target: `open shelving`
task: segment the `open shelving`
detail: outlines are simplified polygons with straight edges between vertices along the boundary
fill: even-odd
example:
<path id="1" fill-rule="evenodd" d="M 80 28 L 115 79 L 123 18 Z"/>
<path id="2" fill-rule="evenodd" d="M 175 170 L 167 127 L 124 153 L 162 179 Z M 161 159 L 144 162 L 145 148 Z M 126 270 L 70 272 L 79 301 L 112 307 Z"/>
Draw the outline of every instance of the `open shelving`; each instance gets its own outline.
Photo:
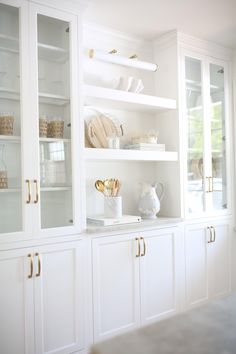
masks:
<path id="1" fill-rule="evenodd" d="M 85 160 L 102 160 L 125 161 L 178 161 L 178 156 L 177 152 L 163 151 L 141 151 L 137 150 L 119 149 L 103 149 L 89 148 L 85 148 Z"/>
<path id="2" fill-rule="evenodd" d="M 141 94 L 119 90 L 112 89 L 89 85 L 85 85 L 84 93 L 85 95 L 85 104 L 90 105 L 96 105 L 103 106 L 107 107 L 109 101 L 109 107 L 118 109 L 122 110 L 132 110 L 136 111 L 153 113 L 168 110 L 176 109 L 176 101 L 172 99 L 163 98 L 159 97 Z"/>

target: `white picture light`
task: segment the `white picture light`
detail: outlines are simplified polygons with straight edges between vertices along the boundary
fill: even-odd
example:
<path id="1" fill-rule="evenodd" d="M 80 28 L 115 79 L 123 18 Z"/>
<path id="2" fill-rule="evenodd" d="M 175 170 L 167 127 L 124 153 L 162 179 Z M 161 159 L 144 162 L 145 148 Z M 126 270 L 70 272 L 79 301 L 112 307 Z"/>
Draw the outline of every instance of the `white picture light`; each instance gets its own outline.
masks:
<path id="1" fill-rule="evenodd" d="M 118 55 L 113 55 L 117 53 L 117 51 L 116 50 L 112 50 L 112 51 L 108 53 L 104 53 L 99 51 L 95 51 L 94 49 L 89 49 L 89 58 L 103 61 L 121 65 L 125 66 L 129 66 L 134 68 L 141 69 L 154 72 L 157 71 L 158 66 L 155 64 L 138 60 L 136 59 L 138 55 L 133 55 L 129 58 Z"/>

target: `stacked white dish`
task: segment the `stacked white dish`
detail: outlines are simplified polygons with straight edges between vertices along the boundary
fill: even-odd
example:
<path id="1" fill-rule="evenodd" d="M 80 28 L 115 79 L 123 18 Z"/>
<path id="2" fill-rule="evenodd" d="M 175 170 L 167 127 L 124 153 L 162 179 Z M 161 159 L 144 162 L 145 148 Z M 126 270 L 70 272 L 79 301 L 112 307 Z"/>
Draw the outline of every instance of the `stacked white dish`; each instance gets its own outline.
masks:
<path id="1" fill-rule="evenodd" d="M 144 89 L 144 86 L 142 80 L 138 78 L 135 78 L 131 76 L 125 77 L 121 76 L 112 80 L 112 85 L 114 89 L 126 91 L 128 92 L 139 93 Z"/>

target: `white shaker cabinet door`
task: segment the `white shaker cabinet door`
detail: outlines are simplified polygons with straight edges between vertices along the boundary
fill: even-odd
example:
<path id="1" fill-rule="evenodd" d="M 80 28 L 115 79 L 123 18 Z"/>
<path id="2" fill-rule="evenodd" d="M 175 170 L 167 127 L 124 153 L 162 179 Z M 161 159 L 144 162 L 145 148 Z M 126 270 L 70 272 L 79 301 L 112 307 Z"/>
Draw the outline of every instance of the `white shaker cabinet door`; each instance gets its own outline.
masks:
<path id="1" fill-rule="evenodd" d="M 214 298 L 222 296 L 230 292 L 230 233 L 232 229 L 230 224 L 227 220 L 226 222 L 217 223 L 212 224 L 213 240 L 208 246 L 208 252 L 209 274 L 209 296 Z"/>
<path id="2" fill-rule="evenodd" d="M 208 297 L 208 271 L 207 248 L 207 243 L 209 240 L 209 235 L 208 224 L 197 224 L 195 225 L 187 226 L 185 234 L 185 241 L 186 263 L 186 296 L 187 306 L 191 307 L 207 301 Z"/>
<path id="3" fill-rule="evenodd" d="M 33 293 L 32 262 L 32 253 L 30 249 L 20 249 L 22 250 L 6 251 L 2 251 L 0 254 L 0 353 L 5 354 L 30 354 L 34 353 L 34 338 Z"/>
<path id="4" fill-rule="evenodd" d="M 127 235 L 102 238 L 93 241 L 93 295 L 94 317 L 94 341 L 98 341 L 121 333 L 139 326 L 140 321 L 139 284 L 139 260 L 136 256 L 138 245 L 137 240 L 132 235 Z"/>
<path id="5" fill-rule="evenodd" d="M 176 275 L 176 269 L 177 253 L 175 252 L 176 246 L 176 233 L 177 229 L 173 228 L 161 230 L 145 233 L 143 239 L 140 240 L 141 244 L 140 271 L 141 301 L 141 318 L 142 324 L 148 324 L 163 318 L 174 314 L 177 310 L 178 278 Z"/>
<path id="6" fill-rule="evenodd" d="M 84 268 L 82 260 L 83 256 L 83 245 L 81 241 L 65 244 L 53 245 L 38 247 L 34 254 L 35 264 L 35 330 L 36 354 L 54 353 L 53 354 L 71 353 L 83 348 L 84 344 L 84 295 L 83 278 Z"/>

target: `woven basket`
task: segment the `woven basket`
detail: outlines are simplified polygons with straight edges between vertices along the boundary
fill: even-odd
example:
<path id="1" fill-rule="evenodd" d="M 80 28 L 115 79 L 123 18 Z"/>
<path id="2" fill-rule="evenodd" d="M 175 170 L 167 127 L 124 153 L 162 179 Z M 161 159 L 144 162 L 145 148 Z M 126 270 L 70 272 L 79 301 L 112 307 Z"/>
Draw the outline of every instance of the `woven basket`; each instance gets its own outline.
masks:
<path id="1" fill-rule="evenodd" d="M 0 171 L 0 189 L 4 189 L 8 188 L 8 183 L 7 172 L 5 171 Z"/>
<path id="2" fill-rule="evenodd" d="M 0 118 L 0 134 L 3 135 L 13 135 L 13 131 L 14 117 L 11 115 L 1 115 Z"/>
<path id="3" fill-rule="evenodd" d="M 64 121 L 59 120 L 55 120 L 55 121 L 48 122 L 47 129 L 47 137 L 56 138 L 63 138 L 64 128 Z"/>
<path id="4" fill-rule="evenodd" d="M 46 119 L 42 118 L 40 118 L 39 121 L 39 137 L 47 137 L 47 133 L 48 123 Z"/>

